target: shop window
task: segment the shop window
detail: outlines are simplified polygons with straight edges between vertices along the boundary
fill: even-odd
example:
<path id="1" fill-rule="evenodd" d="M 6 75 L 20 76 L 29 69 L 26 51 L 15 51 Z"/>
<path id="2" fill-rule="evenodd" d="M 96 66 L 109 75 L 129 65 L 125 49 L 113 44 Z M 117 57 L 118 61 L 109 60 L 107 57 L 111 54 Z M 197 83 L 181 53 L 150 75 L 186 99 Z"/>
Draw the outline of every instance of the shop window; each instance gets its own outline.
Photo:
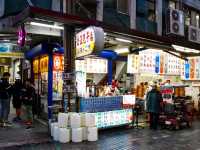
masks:
<path id="1" fill-rule="evenodd" d="M 169 3 L 169 8 L 176 9 L 176 2 L 172 0 L 170 0 Z"/>
<path id="2" fill-rule="evenodd" d="M 117 11 L 120 13 L 127 14 L 128 16 L 129 12 L 129 0 L 117 0 Z"/>
<path id="3" fill-rule="evenodd" d="M 198 12 L 196 15 L 196 26 L 199 27 L 200 27 L 200 17 L 199 19 L 200 16 Z"/>
<path id="4" fill-rule="evenodd" d="M 156 18 L 156 4 L 155 0 L 147 0 L 148 15 L 148 20 L 154 22 L 155 22 Z"/>
<path id="5" fill-rule="evenodd" d="M 185 7 L 184 8 L 185 21 L 185 25 L 189 26 L 190 24 L 191 26 L 191 10 L 189 8 Z"/>

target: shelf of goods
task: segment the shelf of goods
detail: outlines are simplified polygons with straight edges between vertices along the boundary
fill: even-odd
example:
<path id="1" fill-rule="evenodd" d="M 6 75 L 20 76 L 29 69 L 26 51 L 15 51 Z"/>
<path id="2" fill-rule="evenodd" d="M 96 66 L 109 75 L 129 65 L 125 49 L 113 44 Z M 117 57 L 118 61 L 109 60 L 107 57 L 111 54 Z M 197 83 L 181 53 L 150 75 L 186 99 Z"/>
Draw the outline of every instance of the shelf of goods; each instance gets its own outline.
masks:
<path id="1" fill-rule="evenodd" d="M 96 124 L 98 128 L 108 128 L 125 125 L 132 123 L 132 109 L 123 109 L 123 96 L 115 96 L 113 97 L 98 97 L 82 98 L 80 101 L 80 112 L 94 113 L 96 117 Z"/>

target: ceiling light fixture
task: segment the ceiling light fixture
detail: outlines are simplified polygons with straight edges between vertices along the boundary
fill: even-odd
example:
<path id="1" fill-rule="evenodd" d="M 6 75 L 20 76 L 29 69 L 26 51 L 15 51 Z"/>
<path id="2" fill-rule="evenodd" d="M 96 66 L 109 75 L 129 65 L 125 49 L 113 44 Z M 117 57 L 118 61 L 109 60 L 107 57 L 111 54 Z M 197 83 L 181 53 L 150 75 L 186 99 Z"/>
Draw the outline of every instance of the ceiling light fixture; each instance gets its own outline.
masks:
<path id="1" fill-rule="evenodd" d="M 198 50 L 193 49 L 189 48 L 176 45 L 172 45 L 172 46 L 176 51 L 188 53 L 200 53 L 200 51 Z"/>
<path id="2" fill-rule="evenodd" d="M 6 42 L 10 42 L 10 40 L 9 39 L 5 39 L 2 41 Z"/>
<path id="3" fill-rule="evenodd" d="M 115 51 L 118 55 L 119 54 L 129 53 L 129 48 L 118 48 L 120 49 L 115 49 Z"/>
<path id="4" fill-rule="evenodd" d="M 55 29 L 64 30 L 64 27 L 60 26 L 47 24 L 35 22 L 30 22 L 31 25 L 43 27 L 51 28 Z"/>
<path id="5" fill-rule="evenodd" d="M 132 43 L 132 41 L 125 39 L 120 38 L 116 38 L 114 39 L 121 42 Z"/>

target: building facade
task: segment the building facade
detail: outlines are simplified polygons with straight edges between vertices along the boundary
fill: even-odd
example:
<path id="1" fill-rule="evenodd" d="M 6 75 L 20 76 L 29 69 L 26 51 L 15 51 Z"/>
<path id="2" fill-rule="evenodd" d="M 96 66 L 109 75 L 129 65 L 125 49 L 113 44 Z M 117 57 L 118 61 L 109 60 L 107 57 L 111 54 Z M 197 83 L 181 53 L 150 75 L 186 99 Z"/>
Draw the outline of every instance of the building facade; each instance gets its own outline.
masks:
<path id="1" fill-rule="evenodd" d="M 190 26 L 195 27 L 197 31 L 200 26 L 200 1 L 196 0 L 95 0 L 79 0 L 77 1 L 73 1 L 73 14 L 79 16 L 83 18 L 91 19 L 95 19 L 102 22 L 106 24 L 112 25 L 127 29 L 133 29 L 144 32 L 156 34 L 161 36 L 165 36 L 172 32 L 174 33 L 172 28 L 174 20 L 178 25 L 174 28 L 179 28 L 179 31 L 174 35 L 183 36 L 185 40 L 192 39 L 188 37 L 190 33 L 188 31 Z M 12 0 L 0 0 L 0 16 L 2 19 L 0 27 L 1 30 L 12 24 L 10 20 L 5 20 L 10 16 L 15 15 L 20 12 L 24 10 L 27 6 L 32 6 L 55 11 L 59 12 L 63 12 L 66 6 L 65 1 L 59 0 L 47 0 L 43 1 L 35 0 L 18 0 L 14 6 Z M 177 10 L 178 19 L 177 21 L 170 17 L 172 12 L 168 12 L 169 8 Z M 195 42 L 194 38 L 191 41 Z"/>

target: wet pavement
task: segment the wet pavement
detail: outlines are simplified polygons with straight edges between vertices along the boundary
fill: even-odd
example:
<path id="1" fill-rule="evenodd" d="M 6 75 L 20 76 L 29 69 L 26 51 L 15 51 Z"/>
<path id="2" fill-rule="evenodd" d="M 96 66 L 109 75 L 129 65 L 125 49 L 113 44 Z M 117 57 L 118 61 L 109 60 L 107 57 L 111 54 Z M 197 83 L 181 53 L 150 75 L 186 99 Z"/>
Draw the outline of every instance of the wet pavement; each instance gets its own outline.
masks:
<path id="1" fill-rule="evenodd" d="M 6 147 L 10 147 L 24 145 L 30 144 L 45 143 L 51 141 L 51 139 L 48 134 L 48 127 L 36 121 L 35 122 L 32 129 L 26 129 L 26 127 L 23 122 L 19 123 L 12 123 L 12 126 L 4 128 L 0 128 L 0 149 L 5 149 Z"/>
<path id="2" fill-rule="evenodd" d="M 49 141 L 45 143 L 45 141 L 41 141 L 41 144 L 27 144 L 22 146 L 8 147 L 3 149 L 8 150 L 30 150 L 28 149 L 35 150 L 77 150 L 170 150 L 200 150 L 200 122 L 194 122 L 193 128 L 176 131 L 162 130 L 154 131 L 147 129 L 134 129 L 116 128 L 114 129 L 101 131 L 99 134 L 99 140 L 96 142 L 88 142 L 78 143 L 60 144 L 56 142 L 51 142 Z"/>

